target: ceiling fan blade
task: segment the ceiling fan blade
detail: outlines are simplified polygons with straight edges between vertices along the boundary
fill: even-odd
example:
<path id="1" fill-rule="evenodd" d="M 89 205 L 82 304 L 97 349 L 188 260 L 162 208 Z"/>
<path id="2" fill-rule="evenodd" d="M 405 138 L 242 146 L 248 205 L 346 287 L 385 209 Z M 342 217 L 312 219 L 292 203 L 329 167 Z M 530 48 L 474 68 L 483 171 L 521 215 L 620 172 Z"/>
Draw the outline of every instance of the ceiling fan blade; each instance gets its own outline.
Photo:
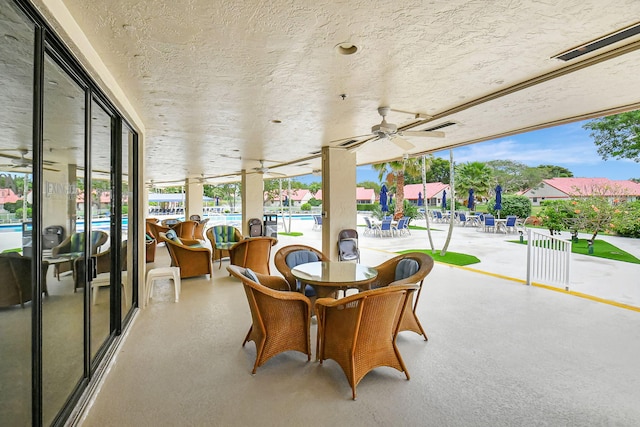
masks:
<path id="1" fill-rule="evenodd" d="M 349 148 L 346 150 L 352 153 L 355 153 L 362 149 L 364 147 L 371 142 L 376 141 L 380 139 L 379 137 L 375 137 L 364 141 L 360 144 L 354 147 Z"/>
<path id="2" fill-rule="evenodd" d="M 392 142 L 405 151 L 408 151 L 416 147 L 413 144 L 406 140 L 397 136 L 396 136 L 391 139 Z"/>
<path id="3" fill-rule="evenodd" d="M 408 136 L 415 137 L 413 136 L 422 137 L 432 137 L 443 138 L 445 135 L 445 133 L 441 131 L 414 131 L 407 130 L 407 131 L 399 132 L 397 133 L 404 136 Z"/>

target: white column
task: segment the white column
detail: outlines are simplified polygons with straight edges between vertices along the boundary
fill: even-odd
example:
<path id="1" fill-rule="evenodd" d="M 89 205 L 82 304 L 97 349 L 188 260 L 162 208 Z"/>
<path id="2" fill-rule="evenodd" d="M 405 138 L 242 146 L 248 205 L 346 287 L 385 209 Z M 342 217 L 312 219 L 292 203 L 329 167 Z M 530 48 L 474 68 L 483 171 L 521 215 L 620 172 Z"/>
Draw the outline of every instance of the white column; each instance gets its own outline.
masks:
<path id="1" fill-rule="evenodd" d="M 323 164 L 322 171 L 322 213 L 323 217 L 322 228 L 322 252 L 333 261 L 338 261 L 337 241 L 340 230 L 348 228 L 356 230 L 357 224 L 356 195 L 356 155 L 342 148 L 322 147 L 322 160 Z"/>
<path id="2" fill-rule="evenodd" d="M 191 215 L 198 215 L 203 216 L 203 184 L 199 180 L 191 178 L 187 178 L 185 188 L 185 220 L 189 219 Z"/>
<path id="3" fill-rule="evenodd" d="M 247 173 L 246 170 L 242 170 L 242 187 L 241 191 L 242 197 L 242 232 L 244 236 L 249 236 L 249 230 L 248 223 L 249 219 L 254 218 L 263 219 L 264 191 L 263 175 L 256 173 Z"/>

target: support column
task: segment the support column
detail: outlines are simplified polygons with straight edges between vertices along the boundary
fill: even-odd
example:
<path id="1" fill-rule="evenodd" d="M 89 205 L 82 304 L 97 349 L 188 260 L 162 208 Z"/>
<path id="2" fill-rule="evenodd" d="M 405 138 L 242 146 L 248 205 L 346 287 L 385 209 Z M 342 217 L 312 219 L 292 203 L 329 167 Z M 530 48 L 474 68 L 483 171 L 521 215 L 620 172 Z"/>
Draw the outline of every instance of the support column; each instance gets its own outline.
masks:
<path id="1" fill-rule="evenodd" d="M 342 148 L 322 147 L 322 214 L 323 218 L 322 227 L 322 252 L 333 261 L 338 261 L 337 241 L 339 231 L 347 228 L 356 229 L 357 225 L 356 194 L 356 155 Z"/>
<path id="2" fill-rule="evenodd" d="M 250 236 L 248 222 L 250 218 L 259 218 L 262 222 L 264 207 L 264 188 L 263 175 L 256 173 L 247 173 L 246 170 L 242 170 L 242 186 L 241 190 L 242 198 L 242 232 L 244 236 Z"/>
<path id="3" fill-rule="evenodd" d="M 199 180 L 191 178 L 187 178 L 185 184 L 185 220 L 189 219 L 191 215 L 198 215 L 203 216 L 203 184 Z"/>

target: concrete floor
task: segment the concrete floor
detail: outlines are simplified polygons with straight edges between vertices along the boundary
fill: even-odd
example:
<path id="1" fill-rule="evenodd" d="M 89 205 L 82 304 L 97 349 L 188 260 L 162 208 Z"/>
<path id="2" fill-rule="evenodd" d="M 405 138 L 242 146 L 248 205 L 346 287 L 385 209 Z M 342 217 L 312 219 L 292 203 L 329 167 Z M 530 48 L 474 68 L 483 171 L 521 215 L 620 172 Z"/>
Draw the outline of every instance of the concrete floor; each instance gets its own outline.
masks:
<path id="1" fill-rule="evenodd" d="M 412 332 L 401 332 L 397 342 L 412 379 L 408 382 L 401 373 L 390 368 L 378 368 L 367 375 L 358 386 L 358 400 L 354 402 L 345 375 L 335 361 L 307 362 L 304 354 L 290 352 L 276 356 L 250 375 L 256 351 L 253 343 L 240 347 L 252 319 L 241 284 L 228 276 L 224 268 L 216 271 L 213 278 L 184 279 L 179 303 L 174 303 L 171 282 L 159 282 L 152 304 L 138 314 L 99 391 L 81 423 L 86 426 L 298 426 L 353 425 L 460 426 L 592 426 L 597 425 L 640 426 L 640 330 L 637 326 L 640 313 L 611 305 L 460 268 L 437 264 L 425 283 L 417 314 L 430 337 L 428 343 Z M 451 250 L 473 254 L 477 246 L 495 255 L 490 246 L 505 247 L 500 258 L 473 266 L 478 270 L 502 268 L 502 274 L 521 269 L 516 250 L 504 242 L 505 237 L 456 229 Z M 396 246 L 425 248 L 416 232 L 411 238 L 383 239 L 361 236 L 362 262 L 373 266 L 392 256 Z M 306 234 L 297 238 L 281 236 L 277 247 L 302 242 L 319 248 L 320 232 L 310 231 L 311 225 L 301 224 L 293 228 Z M 159 247 L 157 265 L 169 264 L 165 248 Z M 607 283 L 632 281 L 630 277 L 613 275 Z M 312 325 L 312 349 L 315 355 L 316 325 Z M 445 232 L 433 233 L 441 245 Z M 588 265 L 597 273 L 601 267 L 593 263 Z"/>

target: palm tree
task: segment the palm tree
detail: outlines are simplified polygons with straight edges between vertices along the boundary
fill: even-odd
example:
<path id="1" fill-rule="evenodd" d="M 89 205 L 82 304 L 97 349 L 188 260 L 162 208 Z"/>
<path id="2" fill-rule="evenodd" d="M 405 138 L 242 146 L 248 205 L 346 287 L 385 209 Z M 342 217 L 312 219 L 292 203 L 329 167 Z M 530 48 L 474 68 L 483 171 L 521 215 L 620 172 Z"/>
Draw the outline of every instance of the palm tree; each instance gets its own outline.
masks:
<path id="1" fill-rule="evenodd" d="M 421 163 L 419 158 L 410 158 L 406 157 L 400 161 L 394 161 L 377 164 L 372 165 L 373 169 L 379 172 L 378 179 L 382 182 L 386 182 L 390 186 L 396 185 L 396 195 L 394 217 L 402 216 L 404 213 L 403 207 L 404 203 L 404 191 L 405 173 L 414 175 L 420 173 L 421 169 Z"/>
<path id="2" fill-rule="evenodd" d="M 476 195 L 481 197 L 488 198 L 490 189 L 494 183 L 493 176 L 493 169 L 485 163 L 479 162 L 467 162 L 459 165 L 455 167 L 456 181 L 456 187 L 462 189 L 468 190 L 473 188 Z"/>

